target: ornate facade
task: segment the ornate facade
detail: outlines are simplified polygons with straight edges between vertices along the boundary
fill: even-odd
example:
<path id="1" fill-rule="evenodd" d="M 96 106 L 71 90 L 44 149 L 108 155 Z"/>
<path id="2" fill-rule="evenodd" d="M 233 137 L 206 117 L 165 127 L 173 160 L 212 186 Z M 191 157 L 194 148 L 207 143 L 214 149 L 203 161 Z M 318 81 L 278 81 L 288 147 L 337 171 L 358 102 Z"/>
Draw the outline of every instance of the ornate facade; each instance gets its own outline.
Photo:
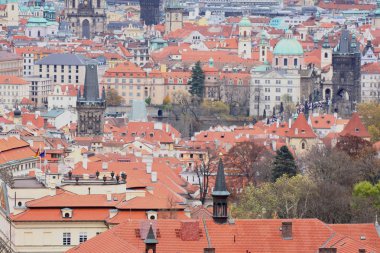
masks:
<path id="1" fill-rule="evenodd" d="M 332 81 L 332 93 L 333 94 L 332 101 L 334 111 L 348 116 L 355 108 L 355 104 L 361 102 L 360 72 L 361 74 L 361 54 L 359 45 L 354 34 L 352 36 L 347 29 L 343 29 L 339 43 L 333 52 L 332 57 L 333 74 Z"/>
<path id="2" fill-rule="evenodd" d="M 91 38 L 98 34 L 104 33 L 106 26 L 106 0 L 65 0 L 65 14 L 67 22 L 69 22 L 72 33 L 81 38 Z"/>
<path id="3" fill-rule="evenodd" d="M 88 64 L 86 67 L 86 72 L 84 88 L 84 93 L 82 97 L 80 91 L 78 91 L 77 104 L 76 106 L 78 115 L 77 131 L 77 135 L 83 136 L 100 135 L 103 133 L 104 119 L 104 113 L 106 106 L 105 95 L 105 91 L 103 87 L 103 89 L 101 98 L 99 95 L 99 88 L 97 74 L 97 64 Z"/>

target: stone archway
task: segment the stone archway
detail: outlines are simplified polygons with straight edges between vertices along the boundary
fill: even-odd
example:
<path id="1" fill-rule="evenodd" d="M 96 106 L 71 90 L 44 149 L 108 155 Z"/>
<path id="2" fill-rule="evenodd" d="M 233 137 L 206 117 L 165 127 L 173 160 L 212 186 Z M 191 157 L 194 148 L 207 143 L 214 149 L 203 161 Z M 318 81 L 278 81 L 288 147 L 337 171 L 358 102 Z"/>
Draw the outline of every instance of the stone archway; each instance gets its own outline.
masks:
<path id="1" fill-rule="evenodd" d="M 84 19 L 86 20 L 83 20 L 82 25 L 82 37 L 85 38 L 89 39 L 90 37 L 90 23 L 88 19 Z"/>

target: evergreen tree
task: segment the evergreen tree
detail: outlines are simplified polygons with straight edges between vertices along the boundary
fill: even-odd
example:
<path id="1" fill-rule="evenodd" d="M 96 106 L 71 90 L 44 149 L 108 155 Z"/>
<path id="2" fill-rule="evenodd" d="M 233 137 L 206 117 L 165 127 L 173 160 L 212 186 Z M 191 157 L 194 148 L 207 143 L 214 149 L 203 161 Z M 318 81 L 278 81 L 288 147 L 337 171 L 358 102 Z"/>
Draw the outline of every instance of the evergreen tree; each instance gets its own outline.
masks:
<path id="1" fill-rule="evenodd" d="M 280 108 L 279 112 L 280 114 L 284 112 L 284 106 L 282 101 L 280 104 Z"/>
<path id="2" fill-rule="evenodd" d="M 263 114 L 263 118 L 266 118 L 266 110 L 264 108 Z"/>
<path id="3" fill-rule="evenodd" d="M 190 83 L 189 84 L 191 85 L 190 92 L 193 96 L 197 96 L 202 100 L 204 93 L 205 74 L 204 73 L 201 67 L 201 64 L 199 60 L 195 65 L 192 70 L 192 74 Z"/>
<path id="4" fill-rule="evenodd" d="M 272 171 L 272 180 L 275 182 L 277 179 L 286 174 L 290 177 L 295 176 L 297 173 L 297 169 L 294 158 L 292 154 L 287 147 L 288 146 L 283 146 L 278 150 L 277 149 L 276 154 L 274 164 Z"/>

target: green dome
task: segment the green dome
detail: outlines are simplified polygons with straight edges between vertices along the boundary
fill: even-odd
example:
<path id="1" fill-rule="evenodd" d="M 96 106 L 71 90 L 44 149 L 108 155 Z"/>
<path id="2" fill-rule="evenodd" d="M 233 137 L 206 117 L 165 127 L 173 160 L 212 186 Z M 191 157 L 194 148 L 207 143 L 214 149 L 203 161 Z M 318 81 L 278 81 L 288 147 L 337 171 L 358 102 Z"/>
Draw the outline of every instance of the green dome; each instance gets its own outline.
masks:
<path id="1" fill-rule="evenodd" d="M 248 18 L 247 17 L 243 17 L 239 23 L 239 27 L 251 27 L 252 25 L 252 24 Z"/>
<path id="2" fill-rule="evenodd" d="M 274 49 L 274 55 L 303 55 L 304 52 L 302 47 L 301 45 L 296 39 L 292 38 L 290 39 L 281 39 L 277 44 Z"/>

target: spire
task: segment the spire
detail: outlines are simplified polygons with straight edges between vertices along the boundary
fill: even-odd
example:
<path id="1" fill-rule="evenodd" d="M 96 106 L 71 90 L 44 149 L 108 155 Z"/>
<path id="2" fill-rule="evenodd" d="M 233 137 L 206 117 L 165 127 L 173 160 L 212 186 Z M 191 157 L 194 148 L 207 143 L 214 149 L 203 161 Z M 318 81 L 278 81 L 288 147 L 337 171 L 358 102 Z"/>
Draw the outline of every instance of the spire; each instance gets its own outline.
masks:
<path id="1" fill-rule="evenodd" d="M 325 48 L 330 48 L 329 39 L 327 32 L 324 36 L 324 41 L 322 47 Z"/>
<path id="2" fill-rule="evenodd" d="M 156 244 L 158 244 L 158 242 L 156 238 L 153 229 L 152 224 L 151 222 L 150 227 L 148 233 L 144 242 L 146 246 L 146 252 L 150 252 L 151 249 L 154 252 L 152 253 L 156 253 Z"/>
<path id="3" fill-rule="evenodd" d="M 224 165 L 223 164 L 222 158 L 220 158 L 219 161 L 218 168 L 214 190 L 212 193 L 213 196 L 229 196 L 230 194 L 227 190 L 225 179 Z"/>
<path id="4" fill-rule="evenodd" d="M 97 69 L 97 65 L 93 63 L 88 63 L 86 66 L 85 80 L 84 85 L 84 92 L 83 96 L 85 101 L 98 101 L 99 99 L 99 89 L 98 80 Z"/>

